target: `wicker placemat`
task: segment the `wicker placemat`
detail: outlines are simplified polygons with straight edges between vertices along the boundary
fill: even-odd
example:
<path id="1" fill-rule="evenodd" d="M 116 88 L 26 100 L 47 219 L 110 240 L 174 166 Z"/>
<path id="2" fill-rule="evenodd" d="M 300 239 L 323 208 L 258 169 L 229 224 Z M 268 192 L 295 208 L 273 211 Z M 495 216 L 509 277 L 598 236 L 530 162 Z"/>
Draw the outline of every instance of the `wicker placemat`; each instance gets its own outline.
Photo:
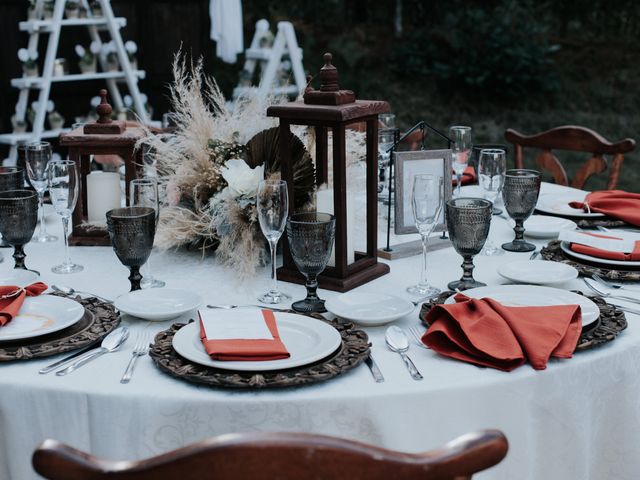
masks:
<path id="1" fill-rule="evenodd" d="M 50 334 L 28 339 L 0 342 L 0 361 L 29 360 L 29 359 L 46 357 L 78 349 L 98 342 L 119 325 L 120 319 L 113 306 L 93 297 L 88 298 L 74 297 L 73 299 L 85 306 L 85 313 L 81 320 L 67 328 Z M 57 294 L 51 294 L 58 296 L 65 297 L 65 295 Z"/>
<path id="2" fill-rule="evenodd" d="M 242 372 L 218 369 L 201 365 L 183 358 L 173 349 L 172 342 L 174 334 L 186 324 L 177 322 L 168 329 L 158 333 L 150 350 L 149 355 L 160 370 L 176 378 L 190 382 L 212 387 L 246 389 L 278 388 L 313 384 L 336 377 L 360 365 L 369 356 L 369 346 L 367 334 L 363 331 L 355 328 L 352 323 L 340 323 L 314 317 L 321 321 L 325 321 L 338 330 L 342 338 L 342 343 L 338 350 L 329 356 L 315 363 L 285 370 L 258 372 Z"/>
<path id="3" fill-rule="evenodd" d="M 595 274 L 613 281 L 640 281 L 640 270 L 621 270 L 610 268 L 606 268 L 593 264 L 568 256 L 561 248 L 559 240 L 552 240 L 547 246 L 542 249 L 540 253 L 543 259 L 567 264 L 577 269 L 579 273 L 583 276 L 591 277 Z"/>
<path id="4" fill-rule="evenodd" d="M 600 311 L 600 316 L 595 324 L 583 329 L 575 351 L 584 351 L 612 341 L 627 327 L 627 321 L 624 312 L 614 305 L 607 303 L 602 297 L 585 295 L 597 305 Z M 446 291 L 422 305 L 419 315 L 420 320 L 424 326 L 428 327 L 428 323 L 425 320 L 428 313 L 434 305 L 443 304 L 445 300 L 456 292 Z M 584 295 L 582 292 L 576 291 L 575 293 Z"/>

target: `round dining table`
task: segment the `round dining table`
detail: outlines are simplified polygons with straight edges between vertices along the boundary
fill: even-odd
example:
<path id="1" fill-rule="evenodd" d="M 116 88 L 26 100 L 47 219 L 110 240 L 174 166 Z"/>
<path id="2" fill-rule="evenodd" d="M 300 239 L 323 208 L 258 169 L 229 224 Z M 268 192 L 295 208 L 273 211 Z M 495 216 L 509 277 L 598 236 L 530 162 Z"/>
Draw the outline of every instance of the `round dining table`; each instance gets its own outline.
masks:
<path id="1" fill-rule="evenodd" d="M 372 343 L 372 354 L 386 380 L 377 384 L 364 364 L 333 379 L 313 385 L 280 389 L 239 391 L 200 386 L 176 379 L 158 370 L 148 355 L 141 358 L 129 385 L 119 381 L 131 356 L 138 331 L 150 336 L 178 321 L 186 322 L 197 313 L 190 312 L 177 319 L 153 323 L 124 315 L 121 322 L 131 328 L 131 338 L 120 350 L 97 359 L 64 377 L 38 374 L 39 369 L 63 357 L 0 363 L 0 479 L 27 480 L 38 478 L 31 466 L 31 454 L 41 441 L 51 437 L 105 459 L 133 460 L 154 456 L 212 436 L 233 432 L 294 431 L 333 435 L 410 453 L 432 449 L 466 432 L 490 428 L 502 429 L 509 441 L 509 453 L 502 463 L 476 477 L 480 479 L 637 479 L 640 468 L 640 330 L 637 315 L 627 314 L 629 327 L 612 342 L 563 360 L 552 359 L 545 370 L 535 371 L 528 363 L 509 373 L 446 358 L 412 343 L 408 353 L 425 379 L 413 381 L 399 355 L 385 347 L 385 326 L 363 327 Z M 261 269 L 249 280 L 240 281 L 234 271 L 220 265 L 214 257 L 197 252 L 173 251 L 152 254 L 153 274 L 171 287 L 189 289 L 201 294 L 205 304 L 256 304 L 256 296 L 269 286 L 268 268 Z M 44 283 L 69 286 L 113 299 L 129 291 L 128 270 L 119 263 L 111 247 L 72 247 L 72 259 L 85 267 L 82 272 L 70 275 L 51 274 L 51 267 L 63 260 L 62 240 L 48 244 L 31 243 L 26 246 L 27 266 L 40 271 Z M 388 262 L 392 272 L 358 288 L 362 292 L 381 292 L 411 298 L 405 288 L 418 280 L 421 264 L 419 255 Z M 429 281 L 441 289 L 461 275 L 461 258 L 450 246 L 428 254 Z M 499 256 L 475 256 L 475 278 L 489 285 L 510 283 L 496 272 L 502 263 L 529 258 L 530 253 L 505 253 Z M 513 231 L 507 219 L 494 215 L 490 234 L 498 245 L 513 238 Z M 419 325 L 418 308 L 394 323 L 402 327 Z M 304 297 L 304 286 L 281 282 L 281 287 L 296 299 Z M 581 278 L 556 286 L 568 290 L 586 290 Z M 61 238 L 60 219 L 53 214 L 47 220 L 49 228 Z M 542 194 L 566 193 L 567 188 L 543 183 Z M 0 270 L 8 270 L 14 265 L 6 248 Z M 464 187 L 463 196 L 479 196 L 479 187 Z M 326 299 L 338 293 L 320 290 Z M 549 240 L 532 240 L 539 248 Z"/>

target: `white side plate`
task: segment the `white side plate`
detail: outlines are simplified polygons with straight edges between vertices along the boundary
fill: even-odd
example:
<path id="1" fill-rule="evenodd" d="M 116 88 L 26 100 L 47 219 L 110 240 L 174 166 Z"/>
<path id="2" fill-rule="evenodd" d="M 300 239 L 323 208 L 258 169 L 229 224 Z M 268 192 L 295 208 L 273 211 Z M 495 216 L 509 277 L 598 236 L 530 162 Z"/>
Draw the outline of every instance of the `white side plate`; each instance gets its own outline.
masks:
<path id="1" fill-rule="evenodd" d="M 640 261 L 626 261 L 614 260 L 596 257 L 575 252 L 570 249 L 570 244 L 567 242 L 561 242 L 560 246 L 563 252 L 572 257 L 592 263 L 610 267 L 618 267 L 636 269 L 640 268 Z"/>
<path id="2" fill-rule="evenodd" d="M 189 360 L 199 364 L 221 369 L 243 371 L 261 371 L 278 370 L 296 367 L 309 364 L 325 358 L 339 348 L 342 341 L 340 333 L 330 325 L 320 320 L 300 315 L 290 313 L 274 312 L 280 337 L 290 354 L 290 358 L 278 360 L 258 361 L 221 361 L 213 360 L 206 352 L 200 338 L 199 322 L 190 323 L 179 330 L 173 337 L 173 346 L 177 353 Z"/>
<path id="3" fill-rule="evenodd" d="M 566 282 L 578 277 L 578 271 L 572 266 L 557 262 L 536 260 L 519 260 L 500 265 L 497 271 L 503 277 L 513 282 L 540 285 L 552 285 Z"/>
<path id="4" fill-rule="evenodd" d="M 9 271 L 0 273 L 0 285 L 5 286 L 16 286 L 23 287 L 31 284 L 38 281 L 39 275 L 33 271 L 21 269 L 12 269 Z"/>
<path id="5" fill-rule="evenodd" d="M 538 201 L 536 208 L 538 211 L 551 214 L 560 215 L 578 218 L 594 218 L 603 217 L 606 215 L 599 213 L 588 213 L 581 209 L 576 209 L 569 206 L 569 202 L 577 201 L 582 202 L 587 193 L 581 194 L 577 192 L 576 193 L 558 194 L 549 194 L 541 195 Z"/>
<path id="6" fill-rule="evenodd" d="M 412 302 L 395 296 L 382 293 L 356 292 L 352 291 L 331 298 L 325 301 L 325 306 L 328 311 L 338 317 L 352 321 L 362 325 L 368 326 L 383 325 L 412 313 L 415 307 Z"/>
<path id="7" fill-rule="evenodd" d="M 542 306 L 565 305 L 577 304 L 581 306 L 583 327 L 589 325 L 597 320 L 600 314 L 598 306 L 592 301 L 586 297 L 567 291 L 550 287 L 526 285 L 501 285 L 499 286 L 489 286 L 470 289 L 463 292 L 466 296 L 474 298 L 482 298 L 486 297 L 491 298 L 501 303 L 506 306 Z M 444 302 L 450 304 L 455 302 L 453 295 Z"/>
<path id="8" fill-rule="evenodd" d="M 41 295 L 36 297 L 27 297 L 24 302 L 19 314 L 4 326 L 0 328 L 0 341 L 16 340 L 30 338 L 48 334 L 64 329 L 78 322 L 84 315 L 84 307 L 76 301 L 66 298 L 49 295 Z"/>
<path id="9" fill-rule="evenodd" d="M 574 230 L 577 228 L 577 224 L 569 219 L 544 215 L 533 215 L 524 222 L 525 232 L 525 236 L 536 238 L 557 238 L 561 230 Z"/>
<path id="10" fill-rule="evenodd" d="M 198 294 L 191 291 L 183 289 L 161 288 L 153 288 L 126 293 L 115 300 L 115 307 L 122 312 L 140 318 L 153 321 L 162 321 L 172 319 L 178 317 L 183 314 L 196 309 L 202 304 L 202 298 Z"/>

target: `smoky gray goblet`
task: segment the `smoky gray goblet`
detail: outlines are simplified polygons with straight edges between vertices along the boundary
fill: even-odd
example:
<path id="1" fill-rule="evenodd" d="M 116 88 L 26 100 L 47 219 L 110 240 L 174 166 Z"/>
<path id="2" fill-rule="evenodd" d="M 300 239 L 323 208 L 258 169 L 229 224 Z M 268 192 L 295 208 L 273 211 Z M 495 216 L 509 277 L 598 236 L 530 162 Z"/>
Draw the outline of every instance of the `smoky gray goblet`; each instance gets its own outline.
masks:
<path id="1" fill-rule="evenodd" d="M 25 265 L 26 254 L 24 252 L 24 245 L 30 241 L 36 228 L 38 209 L 38 198 L 36 192 L 30 190 L 20 189 L 0 191 L 0 233 L 2 233 L 3 237 L 14 249 L 13 257 L 15 261 L 14 269 L 16 268 L 28 270 Z"/>
<path id="2" fill-rule="evenodd" d="M 446 221 L 450 238 L 456 252 L 463 257 L 463 275 L 460 280 L 451 282 L 447 285 L 450 290 L 464 290 L 484 286 L 486 285 L 473 279 L 473 257 L 482 250 L 489 232 L 492 214 L 492 203 L 488 200 L 476 198 L 455 198 L 446 203 Z"/>
<path id="3" fill-rule="evenodd" d="M 325 213 L 314 213 L 294 214 L 288 219 L 286 229 L 291 254 L 295 264 L 306 280 L 307 295 L 305 299 L 292 303 L 292 310 L 303 313 L 315 312 L 320 313 L 326 312 L 324 301 L 318 297 L 317 292 L 318 283 L 317 276 L 324 270 L 332 252 L 335 234 L 335 216 Z"/>
<path id="4" fill-rule="evenodd" d="M 535 170 L 521 169 L 512 169 L 506 171 L 504 184 L 502 192 L 504 204 L 508 214 L 515 222 L 514 233 L 515 231 L 515 237 L 513 241 L 501 245 L 504 250 L 515 252 L 527 252 L 535 250 L 535 245 L 524 240 L 524 222 L 533 212 L 537 203 L 541 184 L 541 173 Z"/>
<path id="5" fill-rule="evenodd" d="M 24 169 L 16 166 L 2 166 L 0 169 L 0 191 L 15 190 L 24 189 Z M 4 238 L 0 237 L 0 247 L 6 247 L 11 246 Z M 18 147 L 18 151 L 20 152 L 21 147 Z M 0 254 L 0 260 L 2 257 Z"/>
<path id="6" fill-rule="evenodd" d="M 153 245 L 155 233 L 156 213 L 154 209 L 149 207 L 126 207 L 111 210 L 106 213 L 107 227 L 113 248 L 120 262 L 131 270 L 129 278 L 131 286 L 131 291 L 140 290 L 142 277 L 140 273 L 140 268 L 149 258 Z"/>

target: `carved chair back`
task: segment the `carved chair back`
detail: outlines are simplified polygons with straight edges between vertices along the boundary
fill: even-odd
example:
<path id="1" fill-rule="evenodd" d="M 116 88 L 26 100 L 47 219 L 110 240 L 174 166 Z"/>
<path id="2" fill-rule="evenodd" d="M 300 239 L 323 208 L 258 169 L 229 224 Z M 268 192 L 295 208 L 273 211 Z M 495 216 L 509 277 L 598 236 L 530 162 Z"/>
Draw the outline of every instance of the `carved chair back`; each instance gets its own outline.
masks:
<path id="1" fill-rule="evenodd" d="M 423 453 L 411 454 L 388 450 L 357 442 L 327 436 L 299 433 L 259 433 L 222 435 L 146 460 L 129 462 L 105 461 L 53 440 L 46 440 L 34 451 L 33 462 L 35 470 L 46 479 L 53 480 L 200 480 L 208 479 L 231 480 L 250 478 L 254 480 L 292 480 L 296 479 L 401 480 L 457 480 L 468 479 L 475 473 L 499 463 L 506 456 L 508 445 L 505 435 L 495 430 L 486 430 L 462 436 L 439 449 Z"/>
<path id="2" fill-rule="evenodd" d="M 572 187 L 582 189 L 588 178 L 595 174 L 602 173 L 609 167 L 609 175 L 607 185 L 607 189 L 613 189 L 617 187 L 624 159 L 624 154 L 633 151 L 635 147 L 635 140 L 627 138 L 616 143 L 611 143 L 594 131 L 580 126 L 560 126 L 535 135 L 524 135 L 512 129 L 508 129 L 505 133 L 505 139 L 513 144 L 515 148 L 515 168 L 524 168 L 523 151 L 524 146 L 540 150 L 535 160 L 538 167 L 551 173 L 555 183 L 566 186 L 570 184 L 567 174 L 562 164 L 552 151 L 559 150 L 591 153 L 590 157 L 579 169 L 570 183 Z M 610 166 L 605 158 L 605 154 L 611 156 Z"/>

